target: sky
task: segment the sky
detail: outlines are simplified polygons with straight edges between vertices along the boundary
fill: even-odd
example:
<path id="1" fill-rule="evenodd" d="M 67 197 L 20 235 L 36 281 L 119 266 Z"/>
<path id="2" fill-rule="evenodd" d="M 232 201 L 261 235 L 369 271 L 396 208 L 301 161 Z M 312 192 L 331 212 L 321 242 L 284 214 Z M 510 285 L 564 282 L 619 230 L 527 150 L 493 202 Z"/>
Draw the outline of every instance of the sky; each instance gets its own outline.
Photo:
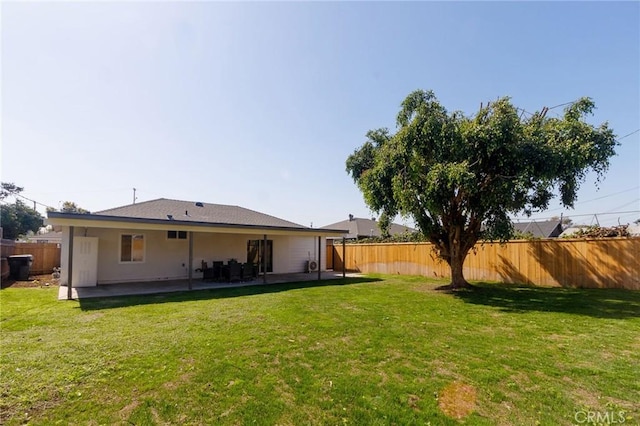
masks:
<path id="1" fill-rule="evenodd" d="M 133 203 L 133 187 L 139 202 L 165 198 L 242 206 L 308 226 L 321 227 L 353 216 L 374 217 L 345 169 L 345 159 L 366 141 L 366 131 L 383 127 L 395 130 L 395 119 L 403 98 L 416 89 L 433 90 L 447 110 L 475 114 L 480 104 L 508 95 L 516 106 L 531 112 L 590 96 L 597 108 L 589 123 L 608 122 L 621 142 L 604 180 L 597 186 L 593 174 L 582 184 L 574 210 L 564 210 L 555 199 L 546 212 L 534 213 L 534 219 L 565 215 L 580 223 L 595 223 L 594 212 L 602 225 L 630 222 L 640 217 L 640 53 L 640 2 L 195 2 L 1 2 L 1 179 L 25 188 L 22 195 L 38 202 L 37 209 L 43 214 L 47 205 L 58 209 L 63 201 L 71 201 L 92 212 Z M 557 107 L 550 114 L 563 113 Z"/>

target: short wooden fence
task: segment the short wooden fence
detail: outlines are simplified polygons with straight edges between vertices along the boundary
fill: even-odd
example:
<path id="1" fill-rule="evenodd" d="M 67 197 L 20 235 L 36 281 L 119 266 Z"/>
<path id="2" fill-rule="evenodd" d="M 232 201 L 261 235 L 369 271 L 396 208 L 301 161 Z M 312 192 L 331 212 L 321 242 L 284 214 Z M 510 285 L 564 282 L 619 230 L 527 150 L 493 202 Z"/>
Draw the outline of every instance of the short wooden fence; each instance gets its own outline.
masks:
<path id="1" fill-rule="evenodd" d="M 2 257 L 7 258 L 12 255 L 31 254 L 33 257 L 33 262 L 30 269 L 32 275 L 45 274 L 52 273 L 54 268 L 60 266 L 61 258 L 61 251 L 60 244 L 54 243 L 31 243 L 2 240 Z"/>
<path id="2" fill-rule="evenodd" d="M 469 280 L 532 284 L 530 285 L 596 288 L 620 288 L 640 290 L 640 238 L 610 238 L 606 239 L 556 239 L 511 241 L 505 244 L 491 243 L 478 244 L 468 256 L 464 265 L 464 276 Z M 415 275 L 444 278 L 450 277 L 449 265 L 437 258 L 430 243 L 386 243 L 382 244 L 346 244 L 346 270 L 368 273 Z M 336 270 L 342 269 L 342 247 L 336 243 L 333 253 L 333 265 Z"/>

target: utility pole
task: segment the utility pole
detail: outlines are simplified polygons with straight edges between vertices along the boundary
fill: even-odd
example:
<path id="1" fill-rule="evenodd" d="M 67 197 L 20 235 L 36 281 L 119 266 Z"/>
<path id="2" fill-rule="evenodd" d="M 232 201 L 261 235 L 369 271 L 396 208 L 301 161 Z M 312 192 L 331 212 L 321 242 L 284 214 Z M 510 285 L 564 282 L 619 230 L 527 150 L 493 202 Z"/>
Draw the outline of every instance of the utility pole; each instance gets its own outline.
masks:
<path id="1" fill-rule="evenodd" d="M 133 191 L 133 204 L 135 204 L 136 200 L 136 189 L 134 186 Z"/>

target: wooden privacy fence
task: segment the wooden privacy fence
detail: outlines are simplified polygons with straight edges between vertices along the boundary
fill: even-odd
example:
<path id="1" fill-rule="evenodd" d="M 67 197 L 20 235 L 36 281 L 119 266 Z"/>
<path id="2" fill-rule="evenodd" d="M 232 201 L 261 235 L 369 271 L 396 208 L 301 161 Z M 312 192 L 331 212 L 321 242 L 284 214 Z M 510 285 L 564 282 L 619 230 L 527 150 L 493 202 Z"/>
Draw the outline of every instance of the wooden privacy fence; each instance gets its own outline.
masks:
<path id="1" fill-rule="evenodd" d="M 12 248 L 9 244 L 5 246 L 3 239 L 3 246 L 2 255 L 7 257 L 11 255 L 31 254 L 33 257 L 33 262 L 30 271 L 32 275 L 53 273 L 53 267 L 59 267 L 61 259 L 61 249 L 59 244 L 55 243 L 36 243 L 14 242 Z"/>
<path id="2" fill-rule="evenodd" d="M 464 276 L 469 280 L 532 284 L 530 285 L 596 288 L 620 288 L 640 290 L 640 238 L 611 238 L 607 239 L 559 239 L 512 241 L 505 244 L 487 243 L 476 245 L 475 252 L 470 252 L 464 263 Z M 430 243 L 386 243 L 382 244 L 347 244 L 346 249 L 346 269 L 358 272 L 430 276 L 446 278 L 451 276 L 449 266 L 444 262 L 437 259 Z M 343 262 L 341 246 L 336 245 L 333 253 L 334 269 L 341 270 Z"/>

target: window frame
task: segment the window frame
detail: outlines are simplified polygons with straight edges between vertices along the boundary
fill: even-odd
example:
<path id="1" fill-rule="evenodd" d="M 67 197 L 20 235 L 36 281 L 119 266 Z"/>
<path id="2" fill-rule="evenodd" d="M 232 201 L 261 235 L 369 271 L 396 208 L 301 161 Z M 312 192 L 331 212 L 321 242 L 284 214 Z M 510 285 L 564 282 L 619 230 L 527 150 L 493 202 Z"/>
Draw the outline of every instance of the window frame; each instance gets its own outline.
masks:
<path id="1" fill-rule="evenodd" d="M 146 263 L 146 235 L 143 233 L 134 233 L 136 232 L 128 233 L 124 232 L 120 234 L 119 241 L 118 264 L 142 264 Z M 142 260 L 133 260 L 133 243 L 134 237 L 142 237 Z M 122 260 L 123 256 L 123 237 L 130 236 L 131 238 L 131 251 L 130 256 L 131 260 Z"/>
<path id="2" fill-rule="evenodd" d="M 167 230 L 165 236 L 166 240 L 171 241 L 187 241 L 188 239 L 188 233 L 187 231 L 177 230 Z M 170 237 L 169 233 L 175 233 L 175 237 Z M 185 237 L 181 237 L 181 234 L 185 235 L 183 236 Z"/>

